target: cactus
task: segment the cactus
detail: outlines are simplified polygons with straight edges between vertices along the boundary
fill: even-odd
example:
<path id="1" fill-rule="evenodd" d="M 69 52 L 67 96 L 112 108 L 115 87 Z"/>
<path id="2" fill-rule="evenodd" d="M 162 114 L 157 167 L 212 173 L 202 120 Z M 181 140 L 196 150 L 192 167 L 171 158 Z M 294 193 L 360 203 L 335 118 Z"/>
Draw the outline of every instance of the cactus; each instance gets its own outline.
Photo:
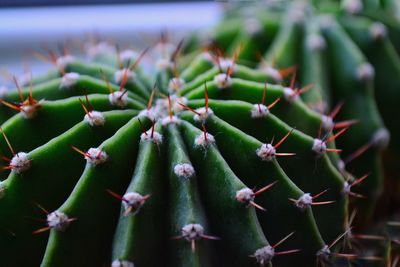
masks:
<path id="1" fill-rule="evenodd" d="M 373 80 L 371 67 L 362 52 L 378 50 L 365 35 L 367 18 L 338 16 L 340 23 L 318 16 L 308 7 L 295 3 L 283 18 L 281 9 L 268 9 L 277 21 L 260 17 L 264 30 L 247 36 L 242 32 L 233 45 L 242 42 L 240 50 L 227 47 L 233 39 L 230 30 L 217 33 L 215 38 L 221 46 L 232 53 L 232 58 L 222 57 L 218 49 L 178 56 L 185 47 L 183 41 L 174 46 L 163 37 L 157 45 L 140 53 L 123 50 L 103 42 L 88 47 L 89 61 L 74 57 L 65 50 L 60 57 L 50 50 L 50 60 L 56 67 L 44 76 L 22 80 L 14 77 L 16 89 L 5 91 L 2 96 L 0 110 L 1 133 L 0 150 L 3 156 L 3 171 L 0 176 L 0 266 L 281 266 L 347 266 L 354 263 L 363 266 L 383 266 L 391 263 L 394 234 L 383 236 L 372 229 L 363 234 L 353 229 L 355 218 L 369 218 L 381 189 L 382 180 L 381 153 L 388 141 L 388 132 L 384 127 L 372 93 L 372 83 L 388 86 L 379 101 L 394 101 L 390 91 L 397 86 L 393 78 L 385 79 L 386 69 L 397 70 L 397 57 L 391 58 L 390 68 L 383 65 L 381 54 L 370 59 L 378 77 Z M 387 59 L 396 54 L 388 39 L 380 35 L 378 48 Z M 267 51 L 260 68 L 250 66 L 257 58 L 254 50 Z M 141 67 L 143 57 L 152 57 L 150 70 Z M 393 108 L 392 103 L 381 110 L 383 116 Z M 314 18 L 306 23 L 301 18 L 306 13 Z M 385 121 L 392 133 L 396 133 L 396 126 Z M 326 61 L 336 66 L 328 74 Z M 399 226 L 394 218 L 388 225 L 395 229 Z M 329 47 L 329 54 L 320 53 L 325 46 Z M 392 142 L 389 147 L 396 153 L 397 145 Z M 297 72 L 304 87 L 298 86 Z M 348 210 L 359 204 L 358 212 Z M 252 20 L 253 29 L 260 22 Z M 349 102 L 339 104 L 343 97 Z M 307 67 L 292 67 L 300 63 Z M 358 197 L 367 197 L 354 203 Z"/>
<path id="2" fill-rule="evenodd" d="M 358 188 L 357 192 L 367 197 L 367 201 L 357 201 L 358 209 L 364 212 L 357 214 L 360 222 L 371 218 L 375 204 L 383 189 L 383 163 L 390 172 L 399 169 L 395 166 L 399 159 L 398 126 L 391 114 L 395 114 L 400 85 L 395 77 L 400 73 L 399 43 L 398 38 L 400 30 L 398 1 L 379 2 L 375 1 L 343 0 L 345 1 L 317 1 L 311 5 L 306 2 L 296 1 L 290 5 L 276 3 L 269 6 L 257 6 L 257 11 L 250 13 L 249 8 L 240 13 L 238 8 L 229 10 L 225 20 L 215 31 L 212 42 L 222 50 L 232 53 L 241 42 L 242 46 L 237 61 L 274 75 L 278 82 L 282 80 L 290 67 L 297 67 L 300 84 L 313 84 L 313 89 L 304 91 L 300 96 L 309 108 L 326 115 L 336 115 L 335 120 L 346 121 L 349 126 L 352 122 L 351 130 L 338 140 L 337 145 L 342 148 L 340 169 L 350 171 L 353 175 L 360 176 L 369 172 L 369 178 Z M 240 31 L 232 31 L 227 25 L 240 25 Z M 396 174 L 390 174 L 388 178 L 397 184 Z M 382 150 L 385 155 L 385 163 L 382 162 Z M 328 117 L 327 122 L 332 123 Z M 342 108 L 337 112 L 338 107 Z"/>

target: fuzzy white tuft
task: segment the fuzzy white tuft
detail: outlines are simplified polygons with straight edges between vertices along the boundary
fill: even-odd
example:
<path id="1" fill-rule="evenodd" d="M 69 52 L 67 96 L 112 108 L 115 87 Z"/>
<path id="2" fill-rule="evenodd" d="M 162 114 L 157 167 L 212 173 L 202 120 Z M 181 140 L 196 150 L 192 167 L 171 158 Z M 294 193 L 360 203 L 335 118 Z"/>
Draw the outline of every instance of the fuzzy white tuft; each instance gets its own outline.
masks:
<path id="1" fill-rule="evenodd" d="M 187 179 L 191 177 L 195 174 L 195 171 L 192 165 L 188 163 L 183 163 L 181 164 L 176 164 L 174 168 L 174 172 L 176 176 Z"/>
<path id="2" fill-rule="evenodd" d="M 55 211 L 50 213 L 47 215 L 47 223 L 49 227 L 58 231 L 65 231 L 66 229 L 69 225 L 71 221 L 65 213 L 59 211 Z"/>
<path id="3" fill-rule="evenodd" d="M 140 194 L 136 192 L 129 192 L 125 194 L 124 193 L 123 199 L 123 203 L 122 201 L 126 214 L 124 215 L 135 215 L 140 209 L 144 204 L 147 198 L 148 197 L 143 196 Z"/>
<path id="4" fill-rule="evenodd" d="M 256 258 L 257 262 L 260 266 L 264 266 L 270 262 L 275 255 L 275 251 L 274 248 L 269 245 L 268 245 L 258 249 L 257 249 L 253 255 Z"/>
<path id="5" fill-rule="evenodd" d="M 74 56 L 70 55 L 66 55 L 64 56 L 58 57 L 56 61 L 56 65 L 62 68 L 63 69 L 65 69 L 66 68 L 68 64 L 72 63 L 77 59 Z"/>
<path id="6" fill-rule="evenodd" d="M 163 118 L 161 123 L 162 123 L 163 126 L 165 126 L 169 124 L 175 124 L 179 125 L 181 122 L 181 121 L 178 117 L 174 116 L 170 117 L 171 116 L 167 116 Z"/>
<path id="7" fill-rule="evenodd" d="M 41 103 L 44 101 L 40 101 L 39 103 L 36 103 L 32 105 L 22 105 L 20 108 L 20 113 L 23 118 L 28 119 L 32 119 L 36 117 L 41 107 Z"/>
<path id="8" fill-rule="evenodd" d="M 204 228 L 199 224 L 188 224 L 181 228 L 182 237 L 188 241 L 197 240 L 201 239 L 204 234 Z"/>
<path id="9" fill-rule="evenodd" d="M 152 121 L 154 121 L 158 116 L 154 109 L 155 108 L 149 108 L 151 109 L 146 109 L 142 110 L 139 114 L 139 117 L 146 117 Z"/>
<path id="10" fill-rule="evenodd" d="M 10 166 L 12 167 L 12 171 L 18 174 L 19 174 L 27 170 L 31 167 L 31 161 L 29 158 L 28 154 L 24 152 L 19 152 L 11 159 Z"/>
<path id="11" fill-rule="evenodd" d="M 343 186 L 342 193 L 346 195 L 349 195 L 351 192 L 351 184 L 346 181 L 343 183 Z"/>
<path id="12" fill-rule="evenodd" d="M 263 118 L 267 116 L 270 112 L 267 106 L 266 106 L 262 104 L 254 104 L 252 109 L 251 112 L 251 118 Z"/>
<path id="13" fill-rule="evenodd" d="M 261 32 L 262 30 L 262 26 L 259 20 L 254 18 L 249 18 L 244 21 L 244 26 L 247 33 L 248 34 L 251 36 L 255 35 Z"/>
<path id="14" fill-rule="evenodd" d="M 373 22 L 369 28 L 369 30 L 371 37 L 375 40 L 380 40 L 384 39 L 387 35 L 387 29 L 385 25 L 383 23 L 379 22 Z"/>
<path id="15" fill-rule="evenodd" d="M 348 0 L 344 1 L 343 7 L 346 12 L 350 14 L 356 14 L 362 11 L 363 7 L 363 4 L 361 0 Z"/>
<path id="16" fill-rule="evenodd" d="M 213 144 L 215 143 L 215 139 L 214 136 L 208 133 L 206 133 L 206 138 L 204 138 L 204 133 L 201 133 L 196 137 L 194 142 L 195 146 L 200 146 L 204 147 L 208 145 Z"/>
<path id="17" fill-rule="evenodd" d="M 321 260 L 325 261 L 329 260 L 330 256 L 331 256 L 331 252 L 328 246 L 329 245 L 324 245 L 316 254 L 317 258 L 321 259 Z"/>
<path id="18" fill-rule="evenodd" d="M 134 267 L 134 263 L 129 261 L 123 260 L 114 260 L 111 265 L 111 267 Z"/>
<path id="19" fill-rule="evenodd" d="M 222 74 L 218 74 L 214 77 L 214 81 L 219 89 L 224 89 L 230 87 L 232 84 L 232 78 L 226 74 L 224 73 L 220 73 Z"/>
<path id="20" fill-rule="evenodd" d="M 90 148 L 86 153 L 85 158 L 89 164 L 91 164 L 97 166 L 97 165 L 102 164 L 106 162 L 108 158 L 108 155 L 104 151 L 99 148 Z"/>
<path id="21" fill-rule="evenodd" d="M 343 160 L 339 160 L 337 164 L 339 165 L 337 167 L 340 172 L 343 173 L 346 171 L 346 165 L 344 161 Z"/>
<path id="22" fill-rule="evenodd" d="M 204 123 L 210 115 L 214 114 L 214 113 L 211 108 L 208 108 L 207 112 L 205 107 L 202 107 L 195 110 L 195 111 L 200 114 L 195 114 L 193 118 L 195 121 Z"/>
<path id="23" fill-rule="evenodd" d="M 161 144 L 163 140 L 163 136 L 159 133 L 156 131 L 153 132 L 153 137 L 152 134 L 152 129 L 149 129 L 146 133 L 142 133 L 141 136 L 141 142 L 150 141 L 156 144 Z"/>
<path id="24" fill-rule="evenodd" d="M 307 36 L 306 43 L 307 47 L 312 51 L 321 51 L 325 49 L 326 47 L 326 42 L 324 38 L 319 34 L 313 33 L 315 34 L 309 34 L 311 35 Z"/>
<path id="25" fill-rule="evenodd" d="M 286 87 L 283 89 L 283 93 L 284 97 L 289 103 L 299 99 L 299 95 L 292 89 L 288 87 Z"/>
<path id="26" fill-rule="evenodd" d="M 117 92 L 110 93 L 108 96 L 110 104 L 117 107 L 122 108 L 126 107 L 128 103 L 128 94 L 122 91 L 115 91 Z"/>
<path id="27" fill-rule="evenodd" d="M 260 69 L 265 72 L 267 76 L 271 77 L 275 82 L 280 83 L 283 79 L 282 75 L 280 74 L 279 70 L 273 67 L 269 64 L 264 63 L 264 64 L 261 65 Z"/>
<path id="28" fill-rule="evenodd" d="M 79 73 L 71 72 L 69 73 L 64 74 L 61 80 L 61 82 L 59 88 L 62 89 L 70 89 L 76 84 L 80 77 Z"/>
<path id="29" fill-rule="evenodd" d="M 106 120 L 105 119 L 104 115 L 101 112 L 97 111 L 90 111 L 89 113 L 84 116 L 84 121 L 86 121 L 89 125 L 93 127 L 94 126 L 102 126 L 104 125 Z"/>
<path id="30" fill-rule="evenodd" d="M 267 161 L 272 161 L 275 157 L 276 153 L 276 149 L 270 144 L 263 144 L 261 147 L 256 150 L 256 154 L 262 159 L 260 160 Z"/>
<path id="31" fill-rule="evenodd" d="M 331 117 L 330 116 L 322 115 L 321 114 L 321 118 L 322 128 L 326 131 L 331 131 L 333 129 L 334 125 L 334 123 Z"/>
<path id="32" fill-rule="evenodd" d="M 325 142 L 323 140 L 319 139 L 315 138 L 317 139 L 314 139 L 312 149 L 316 154 L 320 155 L 326 152 L 327 146 Z"/>
<path id="33" fill-rule="evenodd" d="M 374 69 L 372 65 L 368 63 L 363 63 L 357 67 L 357 79 L 361 81 L 369 81 L 373 79 L 375 75 L 375 73 Z"/>
<path id="34" fill-rule="evenodd" d="M 222 72 L 226 73 L 228 70 L 229 68 L 233 74 L 234 73 L 236 69 L 236 65 L 233 61 L 232 59 L 228 58 L 219 58 L 219 67 L 221 68 Z"/>
<path id="35" fill-rule="evenodd" d="M 310 194 L 308 193 L 306 193 L 304 194 L 296 200 L 295 205 L 297 207 L 301 210 L 305 210 L 307 208 L 313 203 L 313 200 Z"/>
<path id="36" fill-rule="evenodd" d="M 388 145 L 390 141 L 390 134 L 388 130 L 384 128 L 380 128 L 373 134 L 372 141 L 371 141 L 374 147 L 375 147 L 382 150 L 386 148 Z"/>
<path id="37" fill-rule="evenodd" d="M 242 203 L 248 204 L 255 199 L 255 195 L 253 191 L 253 190 L 250 189 L 246 187 L 241 189 L 236 192 L 236 200 Z"/>

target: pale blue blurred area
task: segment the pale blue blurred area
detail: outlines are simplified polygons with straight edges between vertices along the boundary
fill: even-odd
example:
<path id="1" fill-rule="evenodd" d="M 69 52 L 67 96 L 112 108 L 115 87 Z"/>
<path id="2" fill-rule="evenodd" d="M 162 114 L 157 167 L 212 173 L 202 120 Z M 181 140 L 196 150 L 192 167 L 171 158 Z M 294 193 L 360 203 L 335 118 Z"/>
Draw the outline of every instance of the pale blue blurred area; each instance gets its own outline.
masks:
<path id="1" fill-rule="evenodd" d="M 57 42 L 64 42 L 68 40 L 72 43 L 82 43 L 87 35 L 94 32 L 106 40 L 112 40 L 118 43 L 123 47 L 133 46 L 138 48 L 146 46 L 159 37 L 162 30 L 167 30 L 174 39 L 178 40 L 189 32 L 209 28 L 215 25 L 222 13 L 221 6 L 215 2 L 196 2 L 192 3 L 175 3 L 112 5 L 96 6 L 19 8 L 10 8 L 0 9 L 0 85 L 9 82 L 5 78 L 5 71 L 14 75 L 19 75 L 29 68 L 34 75 L 42 73 L 52 66 L 39 60 L 32 55 L 32 50 L 43 51 L 43 44 L 55 49 Z"/>

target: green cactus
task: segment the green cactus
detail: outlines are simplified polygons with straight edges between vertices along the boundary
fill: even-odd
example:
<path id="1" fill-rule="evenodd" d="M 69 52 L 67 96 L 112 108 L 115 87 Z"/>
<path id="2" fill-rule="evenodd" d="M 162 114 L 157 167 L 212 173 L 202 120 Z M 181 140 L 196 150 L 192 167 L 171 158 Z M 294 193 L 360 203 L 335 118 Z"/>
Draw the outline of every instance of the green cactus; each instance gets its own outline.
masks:
<path id="1" fill-rule="evenodd" d="M 185 44 L 172 45 L 163 38 L 156 46 L 139 54 L 129 50 L 124 51 L 102 42 L 89 47 L 87 61 L 65 54 L 60 56 L 50 53 L 56 68 L 47 74 L 20 85 L 19 79 L 14 79 L 17 89 L 3 92 L 0 108 L 1 137 L 0 144 L 4 170 L 0 175 L 0 266 L 288 266 L 384 266 L 391 264 L 393 235 L 383 236 L 372 229 L 363 235 L 352 227 L 355 219 L 369 219 L 382 189 L 381 153 L 388 141 L 388 132 L 383 125 L 380 114 L 392 135 L 398 131 L 393 116 L 387 116 L 394 108 L 398 85 L 393 77 L 400 70 L 397 52 L 383 32 L 383 24 L 372 24 L 367 17 L 345 15 L 322 3 L 316 10 L 303 4 L 263 8 L 258 19 L 247 20 L 234 9 L 222 25 L 248 25 L 237 34 L 234 27 L 221 26 L 214 39 L 233 58 L 223 57 L 218 49 L 187 53 L 180 60 L 178 56 Z M 151 71 L 140 67 L 141 58 L 149 55 L 153 57 Z M 266 54 L 258 69 L 253 67 L 258 58 L 256 51 Z M 372 90 L 373 85 L 382 89 L 377 98 L 379 113 Z M 392 140 L 388 148 L 397 156 L 398 145 Z M 320 15 L 319 10 L 331 12 L 329 18 Z M 373 70 L 363 53 L 377 70 L 373 80 Z M 368 197 L 359 201 L 348 201 L 361 196 Z M 297 86 L 296 73 L 304 87 Z M 398 227 L 395 220 L 389 223 L 394 228 Z M 357 205 L 357 212 L 348 212 Z M 357 227 L 368 224 L 356 222 Z M 311 20 L 303 20 L 306 14 Z"/>

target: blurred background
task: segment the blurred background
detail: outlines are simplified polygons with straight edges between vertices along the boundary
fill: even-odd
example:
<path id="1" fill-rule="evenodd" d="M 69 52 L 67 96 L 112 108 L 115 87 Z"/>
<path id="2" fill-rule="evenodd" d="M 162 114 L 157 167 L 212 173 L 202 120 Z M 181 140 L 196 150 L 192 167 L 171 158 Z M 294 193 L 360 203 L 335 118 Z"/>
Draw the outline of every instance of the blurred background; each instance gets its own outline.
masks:
<path id="1" fill-rule="evenodd" d="M 222 13 L 221 3 L 214 1 L 151 1 L 136 1 L 120 0 L 116 1 L 104 0 L 0 0 L 0 84 L 9 84 L 11 75 L 20 75 L 31 70 L 33 75 L 40 74 L 51 68 L 51 64 L 38 59 L 33 51 L 45 52 L 45 48 L 57 49 L 60 44 L 82 50 L 84 43 L 93 38 L 120 44 L 121 48 L 142 48 L 156 42 L 160 37 L 161 32 L 165 31 L 177 43 L 188 31 L 200 30 L 209 28 L 217 22 Z"/>

